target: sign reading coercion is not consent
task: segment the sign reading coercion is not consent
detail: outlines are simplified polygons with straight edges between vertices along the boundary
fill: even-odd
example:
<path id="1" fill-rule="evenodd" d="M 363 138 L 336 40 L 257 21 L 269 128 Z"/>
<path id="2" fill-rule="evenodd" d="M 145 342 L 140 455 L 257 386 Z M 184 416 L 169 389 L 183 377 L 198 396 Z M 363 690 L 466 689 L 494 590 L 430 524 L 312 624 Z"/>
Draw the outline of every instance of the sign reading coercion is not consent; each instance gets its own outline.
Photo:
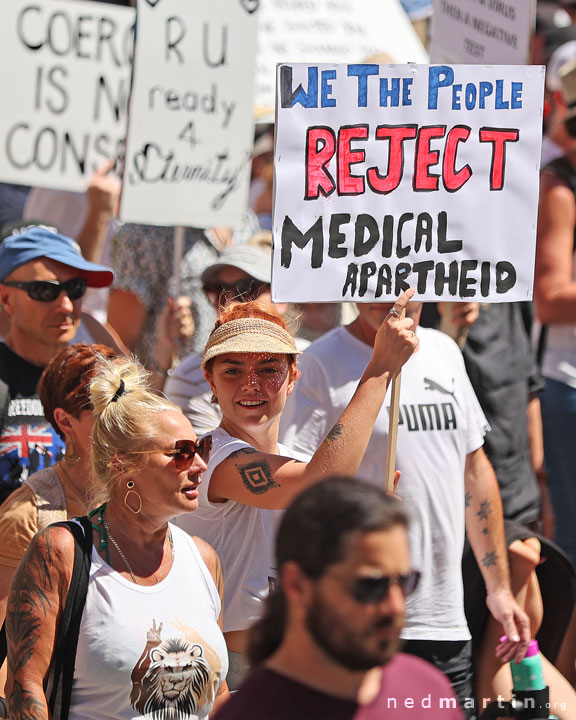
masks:
<path id="1" fill-rule="evenodd" d="M 536 66 L 319 65 L 282 63 L 277 69 L 273 285 L 274 301 L 383 301 L 395 299 L 407 287 L 415 287 L 418 300 L 473 300 L 492 302 L 527 300 L 532 297 L 536 228 L 544 69 Z"/>
<path id="2" fill-rule="evenodd" d="M 106 159 L 117 158 L 123 154 L 133 41 L 134 10 L 104 3 L 64 0 L 10 0 L 2 4 L 0 12 L 0 90 L 3 102 L 0 117 L 0 181 L 51 187 L 63 190 L 83 191 L 93 173 Z"/>
<path id="3" fill-rule="evenodd" d="M 141 223 L 203 227 L 215 225 L 239 226 L 247 205 L 253 135 L 252 115 L 258 3 L 245 0 L 137 0 L 138 25 L 120 214 L 123 220 Z"/>

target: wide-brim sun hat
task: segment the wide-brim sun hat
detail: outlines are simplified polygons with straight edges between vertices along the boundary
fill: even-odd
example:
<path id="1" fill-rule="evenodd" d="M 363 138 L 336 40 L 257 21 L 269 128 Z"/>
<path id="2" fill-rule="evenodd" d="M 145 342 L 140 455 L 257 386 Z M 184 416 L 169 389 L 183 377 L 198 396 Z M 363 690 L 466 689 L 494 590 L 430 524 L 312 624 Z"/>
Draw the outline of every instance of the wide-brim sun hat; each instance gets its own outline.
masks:
<path id="1" fill-rule="evenodd" d="M 20 266 L 43 257 L 63 264 L 79 271 L 78 276 L 86 279 L 88 287 L 99 288 L 110 286 L 114 279 L 114 271 L 109 267 L 96 264 L 85 259 L 77 242 L 73 239 L 60 234 L 46 227 L 32 226 L 20 233 L 6 237 L 0 244 L 0 283 L 4 280 L 15 270 Z"/>
<path id="2" fill-rule="evenodd" d="M 295 341 L 291 334 L 279 325 L 271 321 L 258 318 L 238 318 L 227 322 L 214 329 L 209 338 L 204 351 L 202 361 L 202 368 L 205 369 L 208 362 L 218 356 L 231 353 L 262 353 L 296 355 L 302 354 L 296 346 Z"/>

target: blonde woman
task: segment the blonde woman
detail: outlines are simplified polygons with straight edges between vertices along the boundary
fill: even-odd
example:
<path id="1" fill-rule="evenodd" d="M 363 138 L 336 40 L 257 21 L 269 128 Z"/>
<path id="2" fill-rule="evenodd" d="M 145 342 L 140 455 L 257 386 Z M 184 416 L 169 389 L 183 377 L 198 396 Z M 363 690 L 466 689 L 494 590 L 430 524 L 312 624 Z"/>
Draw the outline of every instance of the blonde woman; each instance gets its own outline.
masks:
<path id="1" fill-rule="evenodd" d="M 100 374 L 91 382 L 90 397 L 96 418 L 93 433 L 93 471 L 103 503 L 90 515 L 93 527 L 93 548 L 87 599 L 80 627 L 70 711 L 70 719 L 160 717 L 199 720 L 207 717 L 213 706 L 227 697 L 227 657 L 220 625 L 221 603 L 221 575 L 218 557 L 206 543 L 190 537 L 168 522 L 171 517 L 197 509 L 198 489 L 210 446 L 208 441 L 198 442 L 190 423 L 176 406 L 149 390 L 146 371 L 134 362 L 124 359 L 104 362 Z M 16 720 L 29 717 L 49 717 L 45 688 L 49 682 L 55 637 L 71 577 L 74 549 L 72 534 L 65 528 L 52 526 L 36 535 L 15 577 L 8 602 L 7 627 L 9 645 L 7 695 L 10 717 Z"/>

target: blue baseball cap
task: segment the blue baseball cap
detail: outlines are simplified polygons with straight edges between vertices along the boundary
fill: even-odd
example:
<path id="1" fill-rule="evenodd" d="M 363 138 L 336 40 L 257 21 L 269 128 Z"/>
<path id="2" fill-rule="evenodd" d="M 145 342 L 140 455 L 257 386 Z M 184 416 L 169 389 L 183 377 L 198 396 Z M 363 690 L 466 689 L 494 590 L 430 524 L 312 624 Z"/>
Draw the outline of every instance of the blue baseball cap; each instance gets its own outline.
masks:
<path id="1" fill-rule="evenodd" d="M 30 226 L 20 233 L 6 237 L 0 244 L 0 282 L 7 278 L 14 270 L 24 264 L 43 257 L 56 261 L 80 271 L 79 276 L 85 278 L 89 287 L 99 288 L 110 286 L 114 278 L 114 273 L 111 268 L 90 262 L 83 257 L 78 243 L 73 239 L 60 234 L 46 227 L 38 226 Z"/>

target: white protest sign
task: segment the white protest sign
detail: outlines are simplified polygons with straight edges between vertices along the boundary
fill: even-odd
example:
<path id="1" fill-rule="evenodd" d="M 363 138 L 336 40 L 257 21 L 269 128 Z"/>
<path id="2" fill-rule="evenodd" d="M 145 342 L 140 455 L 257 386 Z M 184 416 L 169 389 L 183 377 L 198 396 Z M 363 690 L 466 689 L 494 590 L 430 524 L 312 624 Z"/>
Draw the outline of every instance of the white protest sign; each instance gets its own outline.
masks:
<path id="1" fill-rule="evenodd" d="M 1 181 L 51 187 L 64 190 L 83 191 L 96 168 L 106 159 L 120 156 L 122 152 L 130 81 L 134 10 L 109 4 L 76 0 L 10 0 L 2 3 L 0 29 L 0 91 L 3 101 L 0 115 Z"/>
<path id="2" fill-rule="evenodd" d="M 137 37 L 120 215 L 123 220 L 140 223 L 202 227 L 214 225 L 238 226 L 246 209 L 253 138 L 253 84 L 257 23 L 256 4 L 242 0 L 139 0 L 137 7 Z"/>
<path id="3" fill-rule="evenodd" d="M 531 66 L 279 65 L 275 159 L 274 242 L 272 293 L 274 301 L 381 301 L 393 299 L 410 286 L 416 288 L 418 300 L 514 301 L 531 299 L 532 295 L 539 175 L 544 67 Z"/>
<path id="4" fill-rule="evenodd" d="M 535 26 L 536 8 L 536 0 L 434 0 L 430 34 L 430 60 L 434 63 L 476 63 L 515 64 L 529 63 L 531 38 Z"/>
<path id="5" fill-rule="evenodd" d="M 391 56 L 388 61 L 424 63 L 428 62 L 428 55 L 398 0 L 260 0 L 258 46 L 255 97 L 256 108 L 270 108 L 272 112 L 275 104 L 275 69 L 277 63 L 315 62 L 319 63 L 338 62 L 342 63 L 363 62 L 376 53 L 386 52 Z"/>

